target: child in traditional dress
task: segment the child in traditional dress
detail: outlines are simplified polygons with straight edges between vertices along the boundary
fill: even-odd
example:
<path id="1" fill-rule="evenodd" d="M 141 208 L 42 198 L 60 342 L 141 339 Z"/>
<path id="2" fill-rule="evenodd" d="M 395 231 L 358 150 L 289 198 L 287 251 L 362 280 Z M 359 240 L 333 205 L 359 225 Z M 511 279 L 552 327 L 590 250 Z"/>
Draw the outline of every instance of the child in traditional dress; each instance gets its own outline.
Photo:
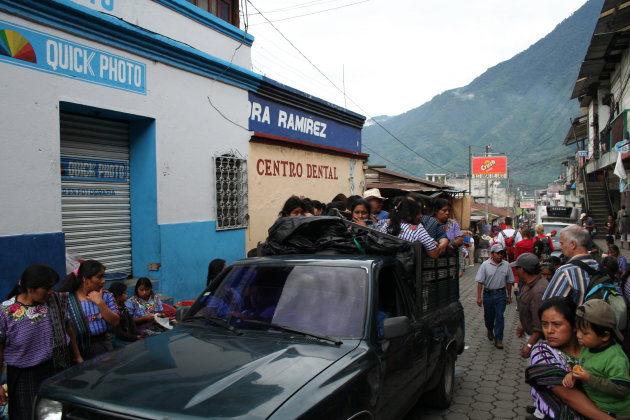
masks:
<path id="1" fill-rule="evenodd" d="M 73 361 L 79 363 L 83 361 L 78 348 L 73 329 L 67 320 L 67 307 L 68 297 L 67 293 L 58 293 L 51 290 L 60 277 L 52 268 L 44 264 L 32 264 L 24 271 L 18 284 L 9 295 L 8 299 L 0 305 L 0 360 L 7 363 L 8 402 L 6 390 L 0 386 L 0 406 L 9 403 L 9 415 L 11 420 L 30 419 L 35 396 L 41 382 L 54 374 L 71 366 Z"/>
<path id="2" fill-rule="evenodd" d="M 119 311 L 120 317 L 120 322 L 118 326 L 113 328 L 113 332 L 115 336 L 113 340 L 113 347 L 118 348 L 142 338 L 139 333 L 137 328 L 125 304 L 127 300 L 127 286 L 121 282 L 116 282 L 110 285 L 109 290 L 113 295 Z"/>
<path id="3" fill-rule="evenodd" d="M 137 325 L 141 336 L 145 337 L 158 334 L 164 331 L 155 321 L 155 315 L 162 316 L 163 306 L 161 300 L 153 292 L 151 280 L 145 277 L 141 277 L 137 281 L 135 288 L 135 295 L 126 301 L 126 306 L 132 318 Z"/>
<path id="4" fill-rule="evenodd" d="M 608 303 L 600 299 L 592 299 L 577 308 L 577 335 L 578 343 L 583 346 L 580 356 L 580 365 L 576 365 L 570 373 L 566 375 L 562 385 L 572 388 L 577 380 L 582 381 L 584 391 L 600 410 L 617 416 L 624 415 L 630 415 L 630 364 L 626 355 L 618 342 L 623 342 L 623 336 L 617 327 L 615 313 Z"/>

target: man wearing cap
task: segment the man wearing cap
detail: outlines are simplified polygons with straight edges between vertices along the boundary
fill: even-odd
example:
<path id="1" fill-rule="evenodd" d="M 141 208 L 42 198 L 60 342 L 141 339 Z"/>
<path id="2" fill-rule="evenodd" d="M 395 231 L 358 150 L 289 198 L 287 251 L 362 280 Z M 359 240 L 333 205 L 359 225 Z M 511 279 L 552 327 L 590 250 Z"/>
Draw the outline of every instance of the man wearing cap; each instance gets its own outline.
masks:
<path id="1" fill-rule="evenodd" d="M 583 304 L 585 293 L 590 282 L 590 275 L 576 264 L 584 263 L 596 270 L 599 270 L 599 264 L 592 257 L 587 248 L 591 242 L 589 232 L 577 225 L 571 225 L 561 230 L 560 235 L 560 247 L 564 256 L 568 260 L 567 264 L 563 265 L 556 270 L 543 296 L 543 300 L 556 296 L 569 297 L 578 305 Z"/>
<path id="2" fill-rule="evenodd" d="M 495 348 L 503 349 L 504 313 L 506 305 L 511 303 L 512 299 L 511 293 L 514 280 L 513 274 L 508 262 L 504 261 L 505 251 L 504 247 L 500 244 L 494 244 L 490 249 L 490 258 L 482 263 L 476 275 L 477 289 L 477 303 L 480 308 L 483 304 L 484 312 L 484 319 L 487 330 L 487 336 L 489 340 L 494 341 Z"/>
<path id="3" fill-rule="evenodd" d="M 542 297 L 549 283 L 544 277 L 540 275 L 541 270 L 538 256 L 532 253 L 524 253 L 519 256 L 516 261 L 509 265 L 514 267 L 519 278 L 519 299 L 517 304 L 520 323 L 516 329 L 516 333 L 517 337 L 526 337 L 527 341 L 522 347 L 520 353 L 523 358 L 529 358 L 532 346 L 539 340 L 542 335 L 542 330 L 538 310 L 542 302 Z"/>
<path id="4" fill-rule="evenodd" d="M 387 219 L 389 216 L 389 212 L 382 210 L 383 202 L 387 198 L 382 197 L 379 189 L 374 188 L 365 191 L 362 197 L 367 200 L 370 205 L 371 209 L 371 214 L 379 220 Z"/>

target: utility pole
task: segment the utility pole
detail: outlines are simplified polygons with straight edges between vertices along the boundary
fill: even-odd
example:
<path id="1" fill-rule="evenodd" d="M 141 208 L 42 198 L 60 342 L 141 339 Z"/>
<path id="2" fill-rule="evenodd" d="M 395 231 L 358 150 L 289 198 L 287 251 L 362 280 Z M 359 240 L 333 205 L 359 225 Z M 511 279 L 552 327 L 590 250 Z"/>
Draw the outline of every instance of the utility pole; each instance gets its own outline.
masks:
<path id="1" fill-rule="evenodd" d="M 509 172 L 507 166 L 506 169 L 506 194 L 507 198 L 506 207 L 506 213 L 509 214 L 510 207 L 510 203 L 509 182 Z M 507 152 L 506 154 L 506 162 L 507 160 Z"/>
<path id="2" fill-rule="evenodd" d="M 472 197 L 472 147 L 473 146 L 469 145 L 469 157 L 468 159 L 469 163 L 468 186 L 468 191 L 470 196 Z"/>
<path id="3" fill-rule="evenodd" d="M 489 217 L 489 207 L 488 182 L 488 178 L 486 178 L 485 181 L 485 201 L 484 199 L 485 207 L 485 215 L 486 223 L 490 224 Z M 490 152 L 491 146 L 492 145 L 486 145 L 485 151 L 486 157 L 488 157 Z"/>

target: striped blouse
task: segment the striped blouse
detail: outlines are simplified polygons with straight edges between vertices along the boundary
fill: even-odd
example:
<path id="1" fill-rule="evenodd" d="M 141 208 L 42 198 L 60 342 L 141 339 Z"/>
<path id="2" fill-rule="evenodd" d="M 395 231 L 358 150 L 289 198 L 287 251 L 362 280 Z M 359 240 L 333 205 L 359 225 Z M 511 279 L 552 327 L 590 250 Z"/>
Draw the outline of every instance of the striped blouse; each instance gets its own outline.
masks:
<path id="1" fill-rule="evenodd" d="M 88 325 L 91 336 L 97 336 L 107 332 L 110 327 L 103 317 L 99 308 L 96 304 L 88 300 L 84 301 L 80 301 L 81 309 L 85 318 L 86 324 Z M 119 314 L 118 308 L 113 295 L 111 292 L 104 290 L 102 295 L 102 299 L 106 304 L 115 314 Z"/>
<path id="2" fill-rule="evenodd" d="M 23 305 L 17 301 L 15 296 L 0 305 L 0 344 L 4 345 L 4 361 L 11 366 L 21 368 L 31 367 L 51 359 L 52 355 L 52 326 L 47 304 L 29 305 Z"/>
<path id="3" fill-rule="evenodd" d="M 574 365 L 578 364 L 578 359 L 571 356 L 553 347 L 544 341 L 540 341 L 532 347 L 530 356 L 529 365 L 541 364 L 548 365 L 554 365 L 566 371 L 567 373 L 571 371 Z M 531 392 L 536 408 L 542 413 L 551 418 L 555 418 L 555 414 L 552 410 L 539 395 L 535 388 L 531 387 Z M 579 420 L 583 418 L 576 415 L 575 420 Z"/>
<path id="4" fill-rule="evenodd" d="M 405 222 L 401 222 L 401 230 L 397 237 L 412 242 L 420 242 L 426 250 L 432 250 L 438 247 L 437 246 L 434 240 L 427 232 L 423 226 L 419 225 L 413 225 Z M 383 233 L 387 233 L 387 228 L 389 225 L 389 220 L 381 220 L 376 228 Z"/>

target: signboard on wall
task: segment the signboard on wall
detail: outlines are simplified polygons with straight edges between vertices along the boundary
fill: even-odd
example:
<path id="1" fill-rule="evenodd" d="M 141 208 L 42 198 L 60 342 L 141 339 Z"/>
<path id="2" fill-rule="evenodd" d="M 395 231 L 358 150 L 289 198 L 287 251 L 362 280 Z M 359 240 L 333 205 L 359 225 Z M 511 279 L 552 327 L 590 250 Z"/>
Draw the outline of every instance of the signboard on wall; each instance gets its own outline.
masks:
<path id="1" fill-rule="evenodd" d="M 507 178 L 507 156 L 485 156 L 481 157 L 472 157 L 472 178 Z"/>
<path id="2" fill-rule="evenodd" d="M 268 100 L 250 92 L 249 97 L 250 106 L 249 129 L 257 132 L 289 139 L 304 141 L 315 144 L 355 152 L 361 152 L 361 130 L 293 107 Z"/>
<path id="3" fill-rule="evenodd" d="M 81 44 L 58 37 L 0 20 L 0 61 L 14 65 L 73 79 L 140 94 L 146 94 L 146 66 L 142 63 Z"/>
<path id="4" fill-rule="evenodd" d="M 534 209 L 535 207 L 535 201 L 532 200 L 530 201 L 521 200 L 519 204 L 519 207 L 523 209 Z"/>

